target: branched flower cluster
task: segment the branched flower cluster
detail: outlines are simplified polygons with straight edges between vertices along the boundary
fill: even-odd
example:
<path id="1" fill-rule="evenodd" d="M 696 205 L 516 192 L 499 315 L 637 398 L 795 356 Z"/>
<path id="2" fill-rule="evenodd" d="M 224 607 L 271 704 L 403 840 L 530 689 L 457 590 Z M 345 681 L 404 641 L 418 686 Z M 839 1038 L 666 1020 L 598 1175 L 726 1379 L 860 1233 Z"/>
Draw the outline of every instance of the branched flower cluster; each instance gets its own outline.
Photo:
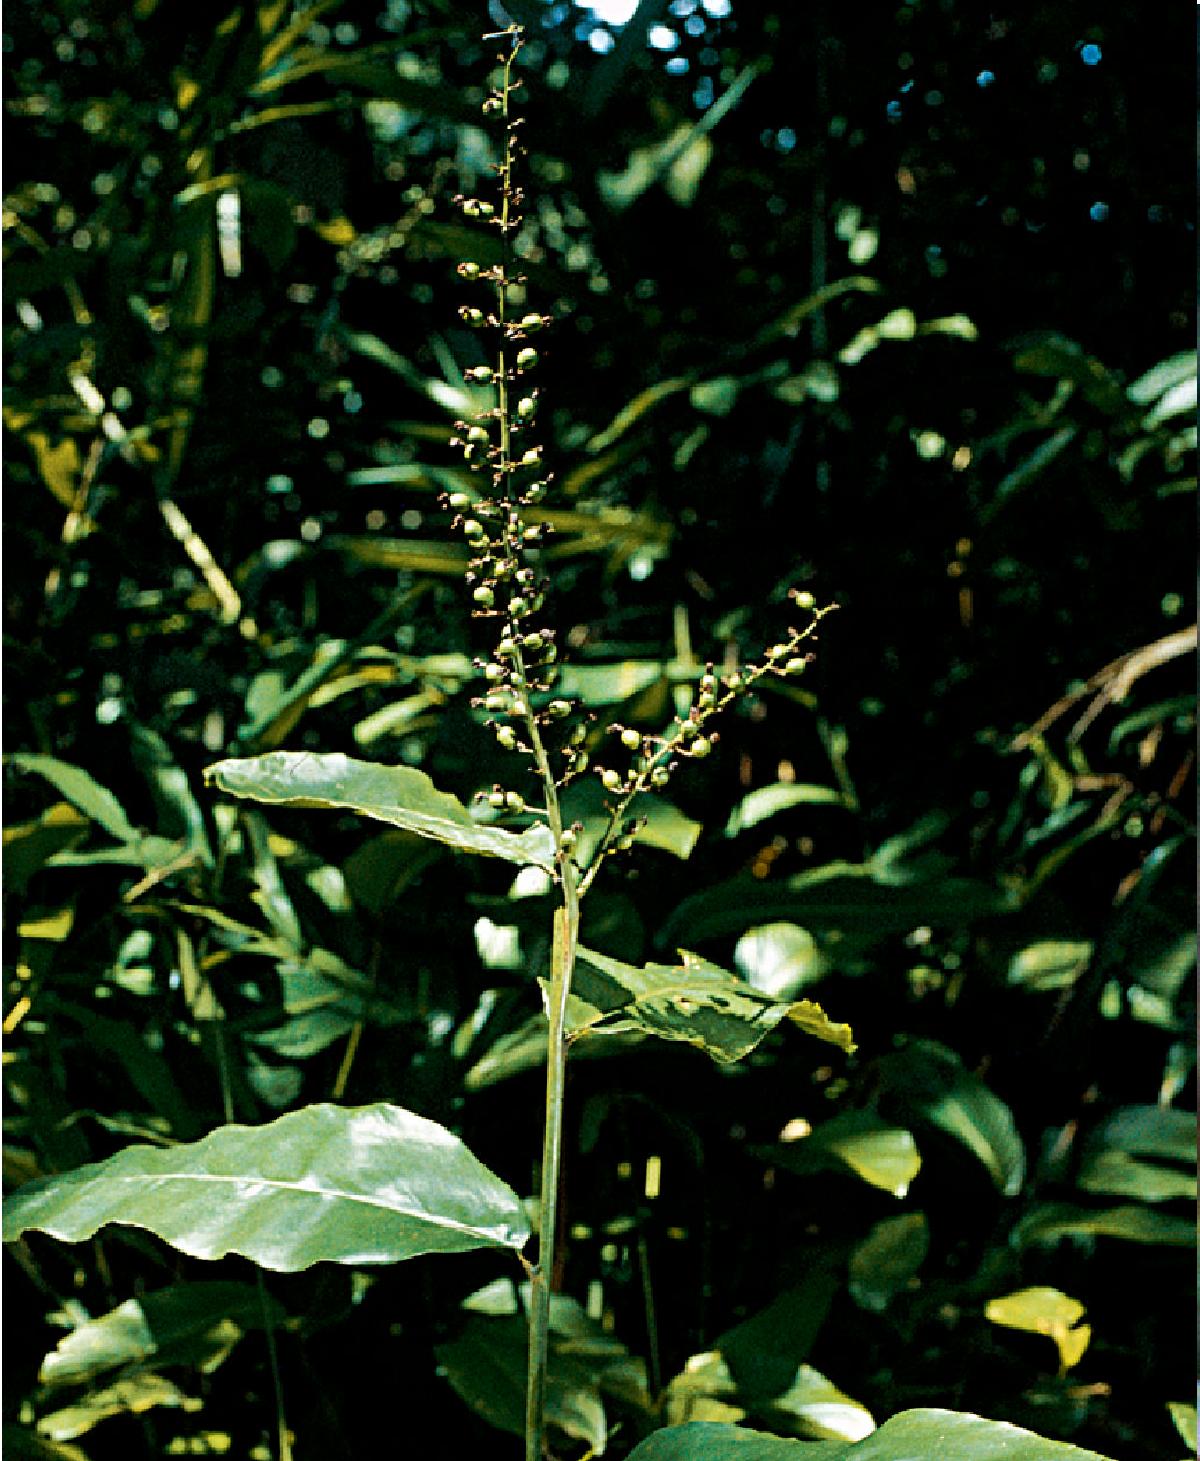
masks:
<path id="1" fill-rule="evenodd" d="M 521 224 L 522 193 L 514 174 L 524 151 L 519 140 L 520 118 L 513 112 L 513 93 L 522 84 L 511 73 L 524 36 L 518 25 L 496 35 L 509 43 L 508 53 L 497 56 L 500 78 L 482 105 L 485 116 L 497 118 L 502 126 L 501 161 L 495 164 L 496 200 L 460 195 L 455 199 L 464 216 L 497 229 L 501 244 L 499 263 L 459 262 L 456 272 L 465 282 L 490 288 L 490 301 L 473 300 L 459 308 L 464 325 L 487 334 L 494 344 L 493 363 L 471 365 L 464 373 L 468 382 L 493 389 L 493 404 L 470 420 L 460 420 L 451 443 L 481 480 L 480 491 L 451 491 L 442 498 L 472 552 L 466 578 L 476 618 L 497 620 L 498 638 L 491 658 L 476 661 L 488 688 L 471 702 L 486 712 L 500 747 L 529 757 L 546 790 L 547 808 L 528 807 L 522 794 L 497 785 L 477 797 L 499 814 L 531 813 L 548 817 L 559 836 L 560 857 L 571 857 L 580 827 L 562 828 L 556 793 L 589 768 L 589 720 L 572 700 L 554 695 L 558 655 L 555 630 L 535 624 L 550 585 L 537 566 L 536 552 L 553 529 L 528 511 L 543 502 L 554 476 L 544 468 L 542 445 L 530 439 L 538 414 L 540 394 L 530 378 L 540 359 L 531 339 L 552 323 L 552 316 L 523 309 L 525 278 L 512 267 L 512 237 Z M 640 823 L 628 814 L 637 795 L 665 787 L 682 762 L 706 758 L 719 738 L 708 722 L 765 677 L 789 678 L 801 675 L 813 656 L 808 646 L 828 608 L 818 608 L 812 593 L 792 591 L 793 600 L 810 618 L 756 662 L 719 676 L 711 664 L 704 669 L 690 713 L 659 736 L 614 723 L 607 729 L 627 754 L 625 770 L 605 765 L 593 769 L 608 796 L 609 823 L 579 890 L 584 892 L 606 856 L 631 845 Z M 546 744 L 554 734 L 559 772 L 553 771 Z"/>

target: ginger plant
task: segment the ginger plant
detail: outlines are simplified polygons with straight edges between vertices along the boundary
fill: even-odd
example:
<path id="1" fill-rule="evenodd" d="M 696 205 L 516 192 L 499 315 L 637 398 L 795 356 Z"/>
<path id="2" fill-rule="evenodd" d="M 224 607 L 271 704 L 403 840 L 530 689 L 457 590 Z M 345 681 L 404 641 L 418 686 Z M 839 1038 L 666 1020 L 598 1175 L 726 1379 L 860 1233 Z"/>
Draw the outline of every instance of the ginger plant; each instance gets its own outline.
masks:
<path id="1" fill-rule="evenodd" d="M 553 482 L 541 443 L 534 441 L 541 393 L 534 382 L 540 354 L 532 341 L 554 322 L 549 315 L 514 306 L 514 295 L 525 293 L 526 279 L 516 270 L 513 243 L 523 221 L 519 166 L 524 153 L 515 96 L 522 83 L 513 70 L 523 43 L 523 28 L 515 26 L 484 38 L 503 42 L 495 85 L 483 103 L 484 115 L 499 123 L 500 141 L 494 199 L 463 195 L 455 199 L 464 216 L 499 231 L 501 260 L 487 268 L 472 259 L 457 263 L 459 278 L 487 294 L 460 306 L 459 317 L 493 344 L 493 361 L 466 369 L 468 381 L 493 388 L 493 404 L 472 419 L 459 421 L 453 442 L 479 480 L 480 490 L 445 493 L 443 501 L 472 552 L 467 577 L 474 616 L 496 632 L 491 657 L 478 663 L 488 689 L 472 703 L 485 711 L 499 747 L 528 762 L 542 805 L 529 805 L 523 792 L 498 785 L 478 795 L 501 817 L 518 815 L 542 820 L 551 833 L 556 896 L 550 978 L 545 989 L 547 1054 L 537 1257 L 529 1266 L 530 1292 L 526 1461 L 542 1455 L 551 1286 L 556 1248 L 566 1060 L 572 1036 L 567 1018 L 580 942 L 582 903 L 607 857 L 629 848 L 638 832 L 637 801 L 643 793 L 664 788 L 682 765 L 709 756 L 719 736 L 709 723 L 764 677 L 796 678 L 813 658 L 808 646 L 832 605 L 819 608 L 811 592 L 792 591 L 792 599 L 807 618 L 755 663 L 720 675 L 707 664 L 689 713 L 658 735 L 615 723 L 606 728 L 613 753 L 603 766 L 590 766 L 587 723 L 581 706 L 554 693 L 559 655 L 556 630 L 541 623 L 551 586 L 537 562 L 538 550 L 552 529 L 529 512 L 543 502 Z M 577 862 L 579 825 L 566 825 L 561 793 L 584 774 L 598 777 L 606 795 L 607 822 L 588 864 Z"/>

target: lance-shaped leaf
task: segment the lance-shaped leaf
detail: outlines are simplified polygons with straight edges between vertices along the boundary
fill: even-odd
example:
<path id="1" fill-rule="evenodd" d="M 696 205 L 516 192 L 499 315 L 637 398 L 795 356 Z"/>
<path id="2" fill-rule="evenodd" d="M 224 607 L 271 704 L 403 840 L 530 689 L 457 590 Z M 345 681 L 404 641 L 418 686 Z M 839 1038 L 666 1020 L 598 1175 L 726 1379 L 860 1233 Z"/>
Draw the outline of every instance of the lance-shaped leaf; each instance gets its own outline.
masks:
<path id="1" fill-rule="evenodd" d="M 109 1222 L 145 1228 L 190 1256 L 211 1260 L 236 1252 L 269 1269 L 295 1272 L 322 1260 L 351 1264 L 396 1261 L 426 1253 L 463 1251 L 490 1246 L 521 1249 L 530 1234 L 518 1196 L 444 1127 L 399 1107 L 380 1102 L 353 1110 L 320 1103 L 258 1127 L 222 1126 L 197 1143 L 166 1148 L 131 1146 L 105 1161 L 23 1186 L 5 1201 L 3 1219 L 5 1242 L 37 1228 L 70 1243 L 85 1240 Z"/>
<path id="2" fill-rule="evenodd" d="M 723 1064 L 737 1061 L 753 1050 L 770 1031 L 799 1007 L 758 990 L 731 973 L 691 953 L 681 950 L 679 965 L 648 964 L 640 969 L 581 947 L 573 980 L 574 1001 L 569 1012 L 569 1032 L 573 1035 L 635 1031 L 695 1045 Z M 816 1005 L 806 1000 L 799 1023 L 810 1033 L 843 1045 L 849 1028 L 830 1024 Z"/>
<path id="3" fill-rule="evenodd" d="M 517 833 L 478 823 L 455 797 L 436 788 L 427 774 L 414 768 L 387 766 L 354 760 L 341 753 L 272 752 L 263 756 L 222 761 L 205 769 L 206 780 L 228 794 L 268 804 L 352 811 L 467 852 L 554 870 L 554 843 L 549 829 L 540 823 Z"/>

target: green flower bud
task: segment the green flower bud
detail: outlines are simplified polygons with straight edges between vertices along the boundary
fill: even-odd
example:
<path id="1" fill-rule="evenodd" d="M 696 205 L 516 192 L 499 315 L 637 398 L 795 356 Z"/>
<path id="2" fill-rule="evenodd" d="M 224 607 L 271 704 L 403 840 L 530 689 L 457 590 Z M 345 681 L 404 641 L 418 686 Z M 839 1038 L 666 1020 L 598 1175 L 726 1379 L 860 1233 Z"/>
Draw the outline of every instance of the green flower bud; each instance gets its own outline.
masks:
<path id="1" fill-rule="evenodd" d="M 619 772 L 609 769 L 602 772 L 601 779 L 603 786 L 608 790 L 612 792 L 616 792 L 620 790 L 622 782 Z"/>
<path id="2" fill-rule="evenodd" d="M 531 369 L 537 365 L 539 359 L 538 352 L 529 346 L 519 351 L 516 358 L 516 367 L 522 371 Z"/>
<path id="3" fill-rule="evenodd" d="M 639 748 L 641 744 L 641 736 L 639 732 L 632 728 L 626 728 L 621 733 L 620 739 L 622 744 L 626 749 L 635 750 Z"/>
<path id="4" fill-rule="evenodd" d="M 483 608 L 488 609 L 494 607 L 495 599 L 493 590 L 485 585 L 481 585 L 473 590 L 472 597 L 474 602 Z"/>

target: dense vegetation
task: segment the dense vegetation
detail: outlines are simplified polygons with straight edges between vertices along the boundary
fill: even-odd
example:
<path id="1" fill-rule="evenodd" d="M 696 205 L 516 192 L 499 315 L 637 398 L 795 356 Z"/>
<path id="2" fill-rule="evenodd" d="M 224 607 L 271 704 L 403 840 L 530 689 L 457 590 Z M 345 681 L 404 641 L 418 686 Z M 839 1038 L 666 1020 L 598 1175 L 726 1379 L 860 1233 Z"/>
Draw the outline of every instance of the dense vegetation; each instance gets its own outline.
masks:
<path id="1" fill-rule="evenodd" d="M 691 949 L 780 1001 L 811 999 L 854 1030 L 853 1054 L 776 1027 L 738 1064 L 633 1034 L 577 1043 L 570 1070 L 550 1415 L 558 1455 L 625 1454 L 663 1423 L 737 1420 L 783 1435 L 852 1442 L 899 1411 L 936 1406 L 1008 1421 L 1123 1461 L 1182 1454 L 1194 1442 L 1192 1309 L 1195 354 L 1191 351 L 1192 197 L 1181 159 L 1191 26 L 1180 16 L 1068 1 L 1009 18 L 954 0 L 869 11 L 731 0 L 644 0 L 624 25 L 565 3 L 341 0 L 214 7 L 54 0 L 7 9 L 6 348 L 6 1177 L 10 1190 L 147 1143 L 166 1152 L 232 1123 L 387 1101 L 445 1126 L 523 1198 L 537 1190 L 550 897 L 545 876 L 354 816 L 236 801 L 203 781 L 207 765 L 284 749 L 421 769 L 464 803 L 515 774 L 474 699 L 494 639 L 462 583 L 468 552 L 438 500 L 473 480 L 451 438 L 491 396 L 463 373 L 488 358 L 461 310 L 461 260 L 495 261 L 498 241 L 450 201 L 486 186 L 497 143 L 482 114 L 499 24 L 525 23 L 525 222 L 515 241 L 531 308 L 544 311 L 538 425 L 554 475 L 543 561 L 564 664 L 555 688 L 597 716 L 654 733 L 686 708 L 701 672 L 751 659 L 786 632 L 792 588 L 838 604 L 803 680 L 767 677 L 725 717 L 713 753 L 674 778 L 630 853 L 606 866 L 588 906 L 590 948 L 639 967 Z M 79 1244 L 30 1231 L 9 1246 L 4 1444 L 17 1456 L 235 1455 L 357 1458 L 391 1429 L 442 1435 L 448 1455 L 517 1446 L 524 1354 L 512 1256 L 494 1251 L 271 1272 L 113 1225 Z M 603 792 L 580 777 L 567 805 L 589 829 Z"/>

